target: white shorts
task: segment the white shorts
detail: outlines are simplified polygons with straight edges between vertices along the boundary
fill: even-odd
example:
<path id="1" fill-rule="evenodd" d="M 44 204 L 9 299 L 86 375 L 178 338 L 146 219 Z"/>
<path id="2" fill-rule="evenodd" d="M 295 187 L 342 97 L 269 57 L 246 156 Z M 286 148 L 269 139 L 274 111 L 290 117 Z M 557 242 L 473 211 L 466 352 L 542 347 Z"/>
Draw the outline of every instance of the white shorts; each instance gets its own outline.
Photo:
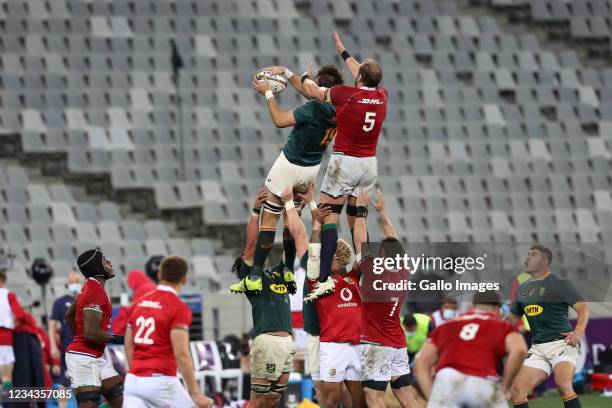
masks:
<path id="1" fill-rule="evenodd" d="M 569 346 L 564 339 L 556 341 L 532 345 L 528 352 L 527 357 L 523 364 L 525 366 L 540 369 L 550 375 L 557 364 L 564 361 L 569 362 L 576 366 L 579 355 L 579 350 L 578 346 Z"/>
<path id="2" fill-rule="evenodd" d="M 361 365 L 362 369 L 362 381 L 390 381 L 392 377 L 397 377 L 405 375 L 411 372 L 409 364 L 409 360 L 406 348 L 397 348 L 368 344 L 364 344 L 362 347 Z"/>
<path id="3" fill-rule="evenodd" d="M 330 158 L 321 188 L 321 192 L 325 193 L 333 197 L 348 196 L 357 196 L 360 189 L 373 187 L 377 180 L 377 160 L 375 156 L 371 157 L 356 157 L 335 153 L 330 156 Z"/>
<path id="4" fill-rule="evenodd" d="M 100 387 L 103 380 L 117 376 L 118 374 L 110 363 L 103 357 L 97 358 L 86 355 L 67 352 L 65 356 L 65 360 L 67 369 L 67 375 L 71 382 L 71 387 L 76 388 L 86 386 Z"/>
<path id="5" fill-rule="evenodd" d="M 15 362 L 15 358 L 12 346 L 3 345 L 1 346 L 0 347 L 0 366 L 6 365 L 8 364 L 12 364 Z"/>
<path id="6" fill-rule="evenodd" d="M 315 183 L 320 168 L 320 164 L 313 166 L 302 166 L 294 164 L 288 161 L 282 150 L 269 172 L 264 185 L 275 195 L 280 197 L 283 191 L 288 187 L 292 187 L 299 191 L 306 191 L 309 186 Z"/>
<path id="7" fill-rule="evenodd" d="M 194 407 L 195 406 L 187 391 L 182 385 L 177 377 L 169 376 L 141 377 L 128 373 L 125 378 L 123 398 L 123 407 L 130 408 L 151 408 L 155 407 L 182 408 Z"/>
<path id="8" fill-rule="evenodd" d="M 312 379 L 314 381 L 320 381 L 320 343 L 319 336 L 308 335 L 307 339 L 306 352 L 306 363 Z"/>
<path id="9" fill-rule="evenodd" d="M 433 384 L 431 396 L 427 405 L 428 408 L 459 408 L 463 407 L 480 408 L 507 408 L 508 404 L 505 398 L 499 383 L 493 380 L 464 374 L 452 368 L 443 368 L 437 373 Z"/>
<path id="10" fill-rule="evenodd" d="M 327 382 L 361 381 L 361 351 L 362 345 L 356 345 L 348 343 L 338 343 L 320 342 L 320 380 Z"/>

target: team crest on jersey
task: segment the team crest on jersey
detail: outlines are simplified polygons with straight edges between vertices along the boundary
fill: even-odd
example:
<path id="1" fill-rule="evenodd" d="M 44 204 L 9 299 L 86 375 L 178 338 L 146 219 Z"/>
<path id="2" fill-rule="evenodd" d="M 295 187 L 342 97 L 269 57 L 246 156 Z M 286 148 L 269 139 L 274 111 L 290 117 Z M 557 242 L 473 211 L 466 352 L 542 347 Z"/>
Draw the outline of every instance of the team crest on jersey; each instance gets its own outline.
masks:
<path id="1" fill-rule="evenodd" d="M 336 370 L 337 369 L 333 368 L 329 370 L 329 377 L 331 378 L 335 378 L 336 374 Z"/>
<path id="2" fill-rule="evenodd" d="M 532 317 L 532 316 L 536 316 L 542 313 L 544 309 L 543 308 L 542 306 L 538 305 L 530 305 L 526 307 L 525 307 L 524 311 L 526 315 Z"/>
<path id="3" fill-rule="evenodd" d="M 525 289 L 523 289 L 520 293 L 521 296 L 523 297 L 527 297 L 528 293 L 529 292 Z"/>
<path id="4" fill-rule="evenodd" d="M 268 373 L 273 373 L 275 370 L 275 364 L 273 363 L 267 363 L 266 365 L 266 369 Z"/>
<path id="5" fill-rule="evenodd" d="M 546 287 L 541 287 L 539 291 L 539 295 L 541 296 L 544 295 L 545 291 L 546 291 Z"/>
<path id="6" fill-rule="evenodd" d="M 354 278 L 349 277 L 345 277 L 343 278 L 346 283 L 351 284 L 351 285 L 355 283 L 356 282 L 352 279 Z"/>
<path id="7" fill-rule="evenodd" d="M 287 287 L 283 284 L 271 284 L 270 287 L 270 289 L 274 292 L 282 295 L 283 294 L 287 293 Z"/>

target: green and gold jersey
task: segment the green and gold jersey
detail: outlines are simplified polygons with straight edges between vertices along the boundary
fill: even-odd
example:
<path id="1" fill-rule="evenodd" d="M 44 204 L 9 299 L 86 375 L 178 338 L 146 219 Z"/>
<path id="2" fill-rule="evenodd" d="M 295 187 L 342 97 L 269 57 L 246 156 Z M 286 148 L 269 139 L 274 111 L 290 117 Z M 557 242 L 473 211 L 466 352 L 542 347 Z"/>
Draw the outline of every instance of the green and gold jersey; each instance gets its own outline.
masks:
<path id="1" fill-rule="evenodd" d="M 320 323 L 318 315 L 315 306 L 314 302 L 306 303 L 308 302 L 303 302 L 303 306 L 302 313 L 304 325 L 304 331 L 313 336 L 320 336 Z M 304 280 L 303 295 L 304 297 L 309 293 L 308 278 L 306 273 Z M 308 251 L 307 250 L 301 261 L 301 265 L 306 271 L 307 267 L 308 255 Z"/>
<path id="2" fill-rule="evenodd" d="M 254 328 L 252 337 L 255 338 L 260 334 L 278 331 L 284 331 L 292 335 L 292 321 L 289 297 L 283 274 L 284 265 L 282 262 L 270 270 L 264 269 L 262 273 L 262 279 L 263 289 L 260 294 L 253 294 L 247 293 L 247 297 L 252 307 L 252 316 Z M 246 277 L 252 268 L 243 262 L 241 270 L 241 278 Z"/>
<path id="3" fill-rule="evenodd" d="M 316 100 L 312 100 L 293 110 L 293 113 L 296 123 L 292 130 L 284 147 L 283 152 L 288 161 L 296 165 L 303 166 L 314 166 L 320 164 L 326 148 L 334 138 L 336 134 L 336 126 L 334 118 L 336 114 L 335 108 L 332 104 L 323 102 Z"/>
<path id="4" fill-rule="evenodd" d="M 516 293 L 516 298 L 511 307 L 511 313 L 517 316 L 526 315 L 532 334 L 532 343 L 537 344 L 559 340 L 565 338 L 560 334 L 574 330 L 569 322 L 568 313 L 568 308 L 578 302 L 584 300 L 574 287 L 572 283 L 553 274 L 549 274 L 545 279 L 537 280 L 530 279 L 519 286 Z"/>

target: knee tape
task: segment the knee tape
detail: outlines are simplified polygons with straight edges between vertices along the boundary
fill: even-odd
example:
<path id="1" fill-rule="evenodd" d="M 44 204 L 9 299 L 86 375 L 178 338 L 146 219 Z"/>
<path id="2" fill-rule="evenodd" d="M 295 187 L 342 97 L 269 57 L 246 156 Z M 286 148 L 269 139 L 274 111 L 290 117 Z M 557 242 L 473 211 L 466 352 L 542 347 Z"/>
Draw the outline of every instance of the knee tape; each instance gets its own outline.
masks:
<path id="1" fill-rule="evenodd" d="M 269 200 L 266 200 L 263 205 L 264 211 L 268 212 L 272 214 L 280 215 L 282 212 L 284 207 L 281 205 L 276 203 Z"/>
<path id="2" fill-rule="evenodd" d="M 320 206 L 323 207 L 327 206 L 327 207 L 331 208 L 332 212 L 332 213 L 341 214 L 342 210 L 344 206 L 343 204 L 337 204 L 321 203 Z"/>
<path id="3" fill-rule="evenodd" d="M 412 385 L 413 381 L 412 380 L 411 374 L 404 374 L 396 379 L 396 380 L 391 382 L 391 388 L 394 389 L 399 389 L 408 386 Z"/>
<path id="4" fill-rule="evenodd" d="M 362 384 L 363 388 L 369 388 L 378 391 L 386 391 L 387 386 L 388 382 L 386 381 L 378 381 L 368 380 L 366 381 L 362 381 Z"/>
<path id="5" fill-rule="evenodd" d="M 106 400 L 111 402 L 117 398 L 123 395 L 124 388 L 124 384 L 122 382 L 118 383 L 114 386 L 107 392 L 103 394 L 106 399 Z"/>
<path id="6" fill-rule="evenodd" d="M 251 386 L 251 391 L 256 394 L 266 394 L 270 392 L 271 386 L 270 384 L 260 384 L 252 383 Z"/>
<path id="7" fill-rule="evenodd" d="M 277 394 L 281 394 L 286 390 L 288 385 L 286 384 L 275 384 L 270 387 L 270 392 L 276 393 Z"/>
<path id="8" fill-rule="evenodd" d="M 98 404 L 100 399 L 101 395 L 100 391 L 85 391 L 87 392 L 76 393 L 75 397 L 78 403 L 92 402 Z"/>
<path id="9" fill-rule="evenodd" d="M 353 205 L 347 204 L 346 213 L 349 216 L 353 216 L 353 217 L 357 215 L 357 207 Z"/>

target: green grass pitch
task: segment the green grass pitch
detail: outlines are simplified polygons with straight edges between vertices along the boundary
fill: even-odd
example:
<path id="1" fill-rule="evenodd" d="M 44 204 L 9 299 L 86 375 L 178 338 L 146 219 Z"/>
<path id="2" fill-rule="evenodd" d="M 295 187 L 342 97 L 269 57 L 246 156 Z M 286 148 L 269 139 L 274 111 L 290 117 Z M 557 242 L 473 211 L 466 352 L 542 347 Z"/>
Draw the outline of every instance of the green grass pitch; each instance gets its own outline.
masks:
<path id="1" fill-rule="evenodd" d="M 580 400 L 583 408 L 608 408 L 612 407 L 612 397 L 601 397 L 601 393 L 592 393 L 594 394 L 579 395 Z M 529 401 L 529 408 L 563 408 L 563 403 L 557 393 L 549 393 L 535 400 Z"/>

